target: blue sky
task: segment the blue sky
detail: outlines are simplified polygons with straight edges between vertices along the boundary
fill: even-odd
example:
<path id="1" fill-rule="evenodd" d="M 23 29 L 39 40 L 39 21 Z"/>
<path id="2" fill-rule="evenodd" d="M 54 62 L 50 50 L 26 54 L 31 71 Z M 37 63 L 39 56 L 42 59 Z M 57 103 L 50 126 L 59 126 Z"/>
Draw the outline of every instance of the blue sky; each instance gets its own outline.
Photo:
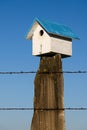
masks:
<path id="1" fill-rule="evenodd" d="M 72 28 L 72 29 L 80 38 L 80 40 L 73 40 L 73 55 L 71 58 L 67 58 L 62 60 L 63 66 L 63 70 L 68 70 L 72 71 L 77 70 L 87 70 L 87 14 L 87 0 L 65 0 L 67 1 L 61 0 L 46 0 L 42 1 L 38 0 L 37 1 L 31 0 L 1 0 L 0 3 L 0 71 L 37 71 L 39 64 L 39 57 L 32 56 L 32 43 L 25 38 L 29 28 L 36 17 L 53 21 L 67 25 Z M 0 75 L 0 107 L 33 107 L 33 102 L 34 80 L 35 74 L 30 74 L 28 75 Z M 87 74 L 64 74 L 64 89 L 65 103 L 65 107 L 87 107 L 87 100 L 86 102 L 87 96 Z M 0 130 L 29 130 L 33 113 L 33 111 L 0 111 Z M 87 129 L 87 111 L 65 111 L 66 129 L 69 130 L 78 130 Z"/>

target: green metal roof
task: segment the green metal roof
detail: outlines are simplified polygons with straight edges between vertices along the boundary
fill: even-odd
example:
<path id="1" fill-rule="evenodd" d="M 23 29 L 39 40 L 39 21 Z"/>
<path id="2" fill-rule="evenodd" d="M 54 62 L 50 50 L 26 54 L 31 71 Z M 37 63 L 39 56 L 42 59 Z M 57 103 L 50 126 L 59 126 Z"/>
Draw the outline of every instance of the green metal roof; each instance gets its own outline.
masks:
<path id="1" fill-rule="evenodd" d="M 51 22 L 39 19 L 36 18 L 34 21 L 34 22 L 37 21 L 49 34 L 53 34 L 62 36 L 67 37 L 73 39 L 79 39 L 79 38 L 68 26 L 61 24 Z"/>

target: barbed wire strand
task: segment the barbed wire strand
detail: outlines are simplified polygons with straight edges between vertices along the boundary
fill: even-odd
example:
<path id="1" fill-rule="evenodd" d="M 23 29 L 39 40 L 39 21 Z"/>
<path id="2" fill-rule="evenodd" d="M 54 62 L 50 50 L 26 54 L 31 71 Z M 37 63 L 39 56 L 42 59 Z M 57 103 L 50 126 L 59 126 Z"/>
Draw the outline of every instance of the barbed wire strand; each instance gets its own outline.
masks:
<path id="1" fill-rule="evenodd" d="M 44 74 L 57 73 L 61 73 L 74 74 L 86 74 L 87 72 L 87 71 L 82 70 L 84 71 L 80 70 L 78 71 L 64 71 L 60 72 L 62 71 L 56 72 L 58 71 L 50 72 L 46 71 L 42 72 L 38 72 L 39 75 L 40 74 Z M 0 72 L 1 75 L 14 74 L 33 74 L 37 73 L 37 71 L 20 71 L 18 72 Z"/>
<path id="2" fill-rule="evenodd" d="M 63 111 L 67 110 L 71 110 L 69 111 L 76 110 L 74 111 L 79 110 L 87 110 L 87 108 L 82 108 L 84 107 L 78 108 L 72 108 L 68 107 L 70 108 L 0 108 L 1 112 L 3 110 L 36 110 L 45 111 L 52 110 L 50 111 L 55 110 L 65 110 Z"/>

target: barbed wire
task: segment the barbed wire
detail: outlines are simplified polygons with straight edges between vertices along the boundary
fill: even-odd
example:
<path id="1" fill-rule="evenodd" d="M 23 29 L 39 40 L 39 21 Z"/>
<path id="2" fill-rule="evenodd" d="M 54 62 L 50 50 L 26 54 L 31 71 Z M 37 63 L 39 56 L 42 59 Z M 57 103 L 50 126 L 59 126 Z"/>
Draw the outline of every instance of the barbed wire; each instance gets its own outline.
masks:
<path id="1" fill-rule="evenodd" d="M 78 71 L 58 71 L 60 72 L 56 71 L 53 72 L 49 71 L 51 72 L 46 71 L 42 72 L 34 71 L 26 71 L 12 72 L 0 72 L 1 75 L 16 74 L 34 74 L 38 72 L 38 74 L 46 74 L 55 73 L 59 73 L 72 74 L 87 74 L 87 71 L 82 70 L 84 71 L 80 70 Z"/>
<path id="2" fill-rule="evenodd" d="M 0 111 L 5 110 L 40 110 L 41 111 L 48 110 L 46 111 L 51 110 L 65 110 L 63 111 L 68 110 L 87 110 L 87 108 L 86 107 L 74 108 L 69 108 L 71 107 L 65 108 L 22 108 L 18 107 L 20 108 L 0 108 Z M 42 72 L 38 72 L 39 75 L 40 74 L 44 74 L 57 73 L 61 73 L 74 74 L 86 74 L 87 72 L 87 71 L 82 70 L 84 71 L 80 70 L 78 71 L 64 71 L 60 72 L 62 71 L 56 72 L 46 72 L 48 71 Z M 0 72 L 1 75 L 14 74 L 33 74 L 37 73 L 37 71 L 20 71 L 18 72 Z"/>
<path id="3" fill-rule="evenodd" d="M 77 111 L 75 110 L 87 110 L 87 108 L 79 107 L 81 108 L 72 108 L 68 107 L 70 108 L 0 108 L 1 112 L 3 110 L 7 110 L 5 111 L 10 110 L 32 110 L 45 111 L 52 110 L 50 111 L 55 110 L 61 110 L 65 111 L 66 110 L 71 110 L 69 111 L 73 110 Z"/>

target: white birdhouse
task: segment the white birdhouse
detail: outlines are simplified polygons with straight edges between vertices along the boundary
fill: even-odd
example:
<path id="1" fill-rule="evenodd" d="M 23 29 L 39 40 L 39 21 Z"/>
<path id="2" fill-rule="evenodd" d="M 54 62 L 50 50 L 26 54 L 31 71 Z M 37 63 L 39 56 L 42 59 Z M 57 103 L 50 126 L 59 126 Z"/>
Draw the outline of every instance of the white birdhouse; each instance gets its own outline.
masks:
<path id="1" fill-rule="evenodd" d="M 72 56 L 72 39 L 79 39 L 72 31 L 70 28 L 64 25 L 60 24 L 58 24 L 50 22 L 37 19 L 36 18 L 30 30 L 27 35 L 27 39 L 32 39 L 32 54 L 37 56 L 46 55 L 50 55 L 50 56 L 55 54 L 57 53 L 61 54 L 62 57 L 65 57 Z"/>

